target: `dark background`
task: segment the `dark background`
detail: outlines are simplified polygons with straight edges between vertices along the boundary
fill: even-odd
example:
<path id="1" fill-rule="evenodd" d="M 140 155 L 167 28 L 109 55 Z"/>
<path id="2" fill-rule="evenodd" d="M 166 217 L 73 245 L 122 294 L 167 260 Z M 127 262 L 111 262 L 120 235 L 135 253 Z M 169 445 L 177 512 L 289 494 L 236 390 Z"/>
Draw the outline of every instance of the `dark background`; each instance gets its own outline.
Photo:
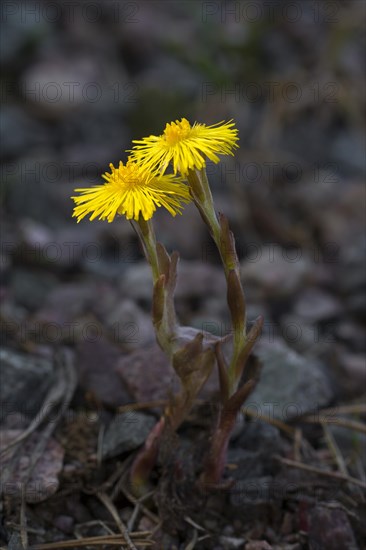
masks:
<path id="1" fill-rule="evenodd" d="M 60 347 L 72 347 L 78 379 L 77 392 L 57 435 L 59 457 L 45 453 L 45 461 L 63 466 L 60 489 L 84 479 L 87 486 L 96 485 L 116 469 L 114 460 L 99 468 L 94 459 L 101 428 L 109 425 L 118 405 L 166 398 L 172 386 L 169 368 L 156 346 L 151 321 L 151 275 L 131 226 L 123 217 L 111 223 L 84 220 L 78 225 L 73 217 L 73 189 L 101 183 L 110 162 L 125 161 L 132 139 L 163 132 L 166 123 L 182 117 L 207 124 L 233 119 L 239 130 L 240 148 L 233 157 L 223 157 L 220 164 L 207 167 L 217 209 L 227 215 L 237 240 L 250 323 L 261 313 L 265 320 L 259 355 L 264 367 L 255 400 L 282 407 L 279 418 L 285 421 L 323 407 L 359 401 L 365 393 L 365 126 L 365 1 L 275 1 L 257 0 L 241 2 L 169 1 L 124 2 L 95 0 L 91 2 L 2 2 L 1 83 L 1 322 L 4 357 L 1 398 L 5 442 L 15 437 L 9 429 L 24 429 L 42 407 L 46 394 L 54 382 L 53 353 Z M 176 218 L 159 211 L 154 217 L 158 239 L 181 254 L 176 306 L 181 323 L 222 335 L 230 331 L 225 282 L 216 251 L 195 208 L 191 204 Z M 231 460 L 240 464 L 235 475 L 251 482 L 278 471 L 278 463 L 270 456 L 284 453 L 278 428 L 255 422 L 252 437 L 238 424 Z M 47 533 L 47 542 L 72 533 L 73 522 L 101 518 L 105 512 L 95 506 L 92 496 L 64 502 L 61 491 L 41 505 L 28 524 Z M 324 516 L 315 511 L 309 540 L 321 547 L 351 547 L 352 534 L 345 512 L 325 510 Z M 260 512 L 250 499 L 246 509 L 240 499 L 229 506 L 219 497 L 223 521 L 216 531 L 242 537 Z M 345 428 L 338 441 L 351 475 L 364 479 L 361 433 Z M 302 425 L 304 437 L 314 464 L 338 469 L 320 426 Z M 301 532 L 307 495 L 288 531 L 291 535 Z M 170 528 L 172 498 L 158 509 Z M 263 531 L 265 540 L 275 540 L 281 528 L 276 524 L 271 536 L 265 517 Z M 342 515 L 343 540 L 333 527 L 337 513 Z M 20 524 L 16 505 L 9 514 L 9 525 Z M 39 467 L 41 481 L 49 482 L 43 462 Z M 315 491 L 305 471 L 302 487 Z M 231 522 L 234 511 L 245 525 Z M 145 434 L 128 449 L 136 449 L 144 440 Z M 170 496 L 163 477 L 159 487 Z M 189 426 L 184 445 L 191 445 Z M 63 529 L 67 515 L 71 531 Z M 128 437 L 136 435 L 127 423 Z M 150 410 L 144 420 L 151 427 Z M 175 520 L 183 517 L 178 505 Z M 190 540 L 183 524 L 184 541 Z M 192 453 L 183 451 L 188 462 Z"/>
<path id="2" fill-rule="evenodd" d="M 60 284 L 101 282 L 114 288 L 143 259 L 132 228 L 123 218 L 112 223 L 83 221 L 78 226 L 71 217 L 73 189 L 99 183 L 110 162 L 124 160 L 132 139 L 163 131 L 166 122 L 182 117 L 208 124 L 233 118 L 240 132 L 240 149 L 233 158 L 224 157 L 219 165 L 207 165 L 218 209 L 228 215 L 237 238 L 238 252 L 244 264 L 249 307 L 253 306 L 253 315 L 263 310 L 268 324 L 274 323 L 277 332 L 289 313 L 293 313 L 297 295 L 308 285 L 304 302 L 312 304 L 306 318 L 310 323 L 327 321 L 330 334 L 354 351 L 360 351 L 361 339 L 354 350 L 354 334 L 358 334 L 366 297 L 362 287 L 364 252 L 363 222 L 364 192 L 364 37 L 362 30 L 365 2 L 253 2 L 76 2 L 70 5 L 60 2 L 6 2 L 2 7 L 3 24 L 1 89 L 3 104 L 1 121 L 2 141 L 2 291 L 5 302 L 5 322 L 27 325 Z M 169 249 L 178 248 L 184 260 L 202 263 L 204 274 L 218 258 L 192 205 L 175 221 L 162 211 L 156 217 L 158 237 Z M 227 319 L 224 299 L 202 285 L 208 296 L 199 295 L 196 272 L 179 306 L 185 323 L 215 322 L 219 331 Z M 130 292 L 148 312 L 150 291 L 143 292 L 133 275 Z M 301 325 L 301 303 L 295 310 L 296 324 Z M 314 311 L 323 307 L 331 313 Z"/>

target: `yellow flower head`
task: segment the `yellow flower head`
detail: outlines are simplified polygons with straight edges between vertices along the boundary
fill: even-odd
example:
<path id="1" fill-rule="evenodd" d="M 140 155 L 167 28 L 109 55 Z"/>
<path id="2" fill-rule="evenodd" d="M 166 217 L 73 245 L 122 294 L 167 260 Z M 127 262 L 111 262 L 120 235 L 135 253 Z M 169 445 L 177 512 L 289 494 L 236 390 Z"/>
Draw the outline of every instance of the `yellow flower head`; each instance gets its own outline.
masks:
<path id="1" fill-rule="evenodd" d="M 102 176 L 106 181 L 106 183 L 88 188 L 74 189 L 81 195 L 72 197 L 76 204 L 72 217 L 77 217 L 78 222 L 91 213 L 90 219 L 106 219 L 111 223 L 117 214 L 125 215 L 127 219 L 139 219 L 141 214 L 145 221 L 152 217 L 157 207 L 164 206 L 174 217 L 177 213 L 181 213 L 182 203 L 187 203 L 191 201 L 188 187 L 179 179 L 172 175 L 158 176 L 148 171 L 130 159 L 124 165 L 121 161 L 117 169 L 110 163 L 111 173 L 106 173 Z"/>
<path id="2" fill-rule="evenodd" d="M 203 124 L 195 123 L 192 127 L 187 119 L 183 118 L 167 124 L 162 135 L 145 137 L 141 140 L 134 140 L 135 145 L 131 152 L 131 157 L 151 170 L 158 170 L 163 174 L 171 161 L 172 161 L 174 173 L 180 172 L 181 176 L 186 176 L 190 170 L 204 168 L 206 164 L 206 157 L 217 164 L 220 160 L 217 154 L 233 155 L 233 150 L 238 147 L 238 131 L 232 121 L 225 123 L 221 122 L 210 126 Z"/>

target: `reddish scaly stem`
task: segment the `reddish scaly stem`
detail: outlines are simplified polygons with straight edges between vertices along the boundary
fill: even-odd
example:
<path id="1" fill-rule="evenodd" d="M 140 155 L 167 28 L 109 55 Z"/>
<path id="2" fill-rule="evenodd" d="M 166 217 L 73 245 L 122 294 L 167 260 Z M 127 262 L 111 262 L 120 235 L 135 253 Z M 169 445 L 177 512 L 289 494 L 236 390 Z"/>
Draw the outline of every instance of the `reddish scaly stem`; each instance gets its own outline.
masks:
<path id="1" fill-rule="evenodd" d="M 138 454 L 133 463 L 130 474 L 130 479 L 132 491 L 134 494 L 139 496 L 144 493 L 146 488 L 145 486 L 149 476 L 156 463 L 157 457 L 159 450 L 159 446 L 165 425 L 165 418 L 163 415 L 158 422 L 153 428 L 147 438 L 143 447 Z"/>

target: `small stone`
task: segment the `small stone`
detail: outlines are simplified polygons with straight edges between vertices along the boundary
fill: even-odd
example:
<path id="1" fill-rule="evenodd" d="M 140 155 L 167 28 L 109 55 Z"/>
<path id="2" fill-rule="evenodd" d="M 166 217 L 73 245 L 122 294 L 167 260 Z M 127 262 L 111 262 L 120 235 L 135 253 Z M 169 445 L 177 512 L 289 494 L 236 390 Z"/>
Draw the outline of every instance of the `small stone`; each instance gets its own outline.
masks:
<path id="1" fill-rule="evenodd" d="M 205 227 L 197 210 L 193 203 L 185 206 L 183 216 L 176 216 L 174 220 L 175 231 L 171 231 L 171 216 L 168 211 L 161 209 L 156 213 L 156 232 L 160 239 L 164 244 L 168 250 L 178 250 L 182 258 L 186 260 L 194 260 L 198 258 L 202 258 L 203 262 L 210 261 L 210 254 L 205 255 L 206 245 L 204 239 L 206 235 Z M 207 248 L 212 252 L 212 246 L 207 244 Z"/>
<path id="2" fill-rule="evenodd" d="M 281 438 L 279 429 L 269 423 L 258 420 L 252 420 L 245 424 L 237 444 L 244 449 L 250 451 L 260 452 L 264 454 L 276 453 L 280 454 L 283 447 L 283 441 Z"/>
<path id="3" fill-rule="evenodd" d="M 124 349 L 129 350 L 140 349 L 155 342 L 155 334 L 151 319 L 136 303 L 128 299 L 124 299 L 117 302 L 106 317 L 106 324 L 110 329 L 112 333 L 114 342 L 123 346 Z"/>
<path id="4" fill-rule="evenodd" d="M 174 387 L 177 387 L 177 378 L 171 366 L 168 358 L 156 343 L 143 349 L 138 349 L 123 357 L 119 360 L 116 367 L 116 371 L 126 386 L 136 402 L 148 402 L 158 400 L 166 400 L 169 395 L 169 391 L 173 391 Z"/>
<path id="5" fill-rule="evenodd" d="M 71 516 L 63 515 L 59 515 L 54 519 L 53 523 L 55 527 L 61 531 L 66 534 L 72 534 L 74 525 L 74 520 Z"/>
<path id="6" fill-rule="evenodd" d="M 334 509 L 319 505 L 311 510 L 309 517 L 309 526 L 308 539 L 310 548 L 323 548 L 329 550 L 338 550 L 342 548 L 349 550 L 358 550 L 358 546 L 355 539 L 353 531 L 348 518 L 346 512 L 340 509 Z"/>
<path id="7" fill-rule="evenodd" d="M 102 455 L 104 459 L 114 457 L 137 448 L 143 444 L 156 422 L 155 418 L 137 411 L 132 411 L 117 415 L 110 425 L 104 437 Z"/>
<path id="8" fill-rule="evenodd" d="M 225 536 L 221 536 L 219 540 L 225 550 L 229 550 L 242 549 L 245 542 L 245 539 L 234 537 Z"/>
<path id="9" fill-rule="evenodd" d="M 301 293 L 299 298 L 296 302 L 294 308 L 294 313 L 309 321 L 318 322 L 333 319 L 339 316 L 342 311 L 341 303 L 332 295 L 318 288 L 308 288 Z"/>
<path id="10" fill-rule="evenodd" d="M 301 354 L 305 354 L 315 356 L 315 357 L 320 356 L 333 340 L 329 340 L 329 335 L 322 334 L 318 326 L 295 314 L 284 314 L 280 320 L 281 335 L 289 346 L 297 352 Z"/>
<path id="11" fill-rule="evenodd" d="M 29 310 L 33 311 L 37 309 L 41 308 L 46 299 L 49 292 L 54 289 L 57 284 L 57 278 L 53 276 L 49 273 L 33 271 L 22 269 L 15 269 L 13 272 L 11 287 L 15 299 L 18 304 L 25 307 Z"/>
<path id="12" fill-rule="evenodd" d="M 254 349 L 254 353 L 262 364 L 261 376 L 258 384 L 246 403 L 245 406 L 258 412 L 281 420 L 285 422 L 316 410 L 329 404 L 333 397 L 333 392 L 330 381 L 326 375 L 323 365 L 317 360 L 304 357 L 287 347 L 285 343 L 279 340 L 269 343 L 260 340 Z"/>
<path id="13" fill-rule="evenodd" d="M 106 340 L 102 339 L 94 342 L 82 341 L 77 347 L 76 365 L 78 372 L 80 386 L 83 391 L 93 395 L 95 400 L 111 407 L 117 407 L 127 403 L 131 400 L 131 396 L 124 385 L 122 380 L 115 369 L 121 356 L 121 352 L 119 348 L 113 345 Z"/>
<path id="14" fill-rule="evenodd" d="M 22 76 L 21 82 L 25 100 L 31 104 L 34 111 L 43 118 L 61 118 L 68 114 L 77 111 L 82 105 L 86 103 L 84 91 L 92 81 L 104 84 L 94 62 L 89 58 L 75 55 L 67 59 L 59 55 L 54 55 L 51 60 L 45 59 L 28 67 Z M 70 83 L 78 83 L 70 91 Z M 28 90 L 34 90 L 34 93 L 27 93 Z"/>
<path id="15" fill-rule="evenodd" d="M 202 301 L 205 297 L 226 296 L 226 286 L 224 274 L 222 269 L 212 265 L 196 261 L 181 261 L 178 265 L 178 276 L 176 294 L 177 300 L 185 300 L 191 298 L 195 298 Z"/>
<path id="16" fill-rule="evenodd" d="M 59 484 L 58 477 L 62 469 L 64 454 L 64 448 L 55 440 L 51 437 L 47 442 L 44 450 L 24 488 L 26 502 L 31 503 L 37 503 L 46 500 L 50 497 L 58 490 Z M 5 479 L 3 486 L 4 493 L 13 496 L 20 496 L 24 485 L 23 478 L 27 473 L 31 458 L 37 446 L 40 437 L 38 432 L 34 432 L 22 445 L 23 460 L 19 461 L 16 466 L 15 470 L 9 478 L 7 475 L 7 465 L 13 458 L 16 452 L 16 448 L 11 448 L 6 453 L 3 458 L 2 468 L 4 473 Z M 1 446 L 4 448 L 23 433 L 21 430 L 3 430 L 0 432 Z"/>
<path id="17" fill-rule="evenodd" d="M 365 313 L 366 311 L 366 291 L 361 290 L 346 298 L 346 308 L 348 312 L 363 321 L 366 319 Z"/>
<path id="18" fill-rule="evenodd" d="M 366 386 L 366 357 L 364 353 L 351 353 L 338 348 L 337 358 L 337 362 L 335 370 L 335 377 L 339 393 L 345 398 L 353 398 L 361 396 L 364 394 Z"/>
<path id="19" fill-rule="evenodd" d="M 9 540 L 8 546 L 8 550 L 26 550 L 23 545 L 20 533 L 14 532 L 11 536 Z"/>
<path id="20" fill-rule="evenodd" d="M 274 496 L 272 488 L 273 486 L 273 476 L 262 476 L 260 477 L 249 477 L 246 479 L 237 481 L 231 491 L 230 499 L 231 503 L 234 508 L 240 508 L 246 505 L 256 505 L 270 502 Z"/>
<path id="21" fill-rule="evenodd" d="M 153 286 L 151 270 L 150 266 L 145 262 L 139 262 L 130 267 L 127 268 L 123 277 L 121 288 L 122 293 L 124 293 L 134 300 L 142 300 L 151 303 Z"/>
<path id="22" fill-rule="evenodd" d="M 271 550 L 274 548 L 266 541 L 251 541 L 247 543 L 246 543 L 244 547 L 244 550 Z"/>
<path id="23" fill-rule="evenodd" d="M 6 158 L 13 157 L 17 157 L 24 151 L 29 150 L 38 145 L 45 145 L 47 141 L 47 134 L 44 128 L 28 115 L 25 111 L 18 107 L 4 103 L 0 123 L 0 137 L 2 145 L 2 156 Z M 4 170 L 4 183 L 10 182 L 13 172 L 13 165 L 9 171 Z M 19 178 L 20 174 L 19 167 L 17 173 L 19 179 L 23 180 L 23 177 Z M 12 131 L 16 126 L 17 132 Z"/>
<path id="24" fill-rule="evenodd" d="M 311 260 L 303 255 L 294 259 L 286 250 L 278 246 L 274 247 L 263 246 L 258 248 L 254 257 L 248 258 L 241 263 L 241 276 L 244 287 L 248 283 L 252 283 L 260 288 L 263 296 L 284 297 L 292 295 L 305 283 L 312 280 L 313 276 L 313 270 Z"/>
<path id="25" fill-rule="evenodd" d="M 20 413 L 28 417 L 33 417 L 40 409 L 53 380 L 53 375 L 54 371 L 52 362 L 44 358 L 23 354 L 7 349 L 1 349 L 0 353 L 1 373 L 0 400 L 2 407 L 0 422 L 6 421 L 7 417 L 15 413 Z"/>
<path id="26" fill-rule="evenodd" d="M 343 456 L 348 459 L 350 464 L 354 463 L 359 458 L 364 468 L 366 468 L 366 434 L 348 429 L 342 426 L 338 426 L 335 424 L 330 424 L 329 428 L 335 439 L 340 449 Z M 337 412 L 335 412 L 335 417 L 337 416 Z M 336 406 L 334 411 L 337 411 Z"/>
<path id="27" fill-rule="evenodd" d="M 335 334 L 337 338 L 348 345 L 352 351 L 357 352 L 366 352 L 366 330 L 364 326 L 360 323 L 355 322 L 350 319 L 344 319 L 342 318 L 335 328 Z"/>
<path id="28" fill-rule="evenodd" d="M 197 261 L 180 261 L 177 270 L 178 277 L 177 281 L 176 296 L 178 300 L 185 300 L 190 298 L 203 299 L 207 296 L 226 296 L 226 291 L 225 278 L 222 270 L 209 264 L 205 264 Z M 122 286 L 122 290 L 132 298 L 150 303 L 152 294 L 152 278 L 150 266 L 144 262 L 136 264 L 132 267 L 126 270 Z"/>
<path id="29" fill-rule="evenodd" d="M 101 338 L 103 334 L 103 329 L 94 317 L 90 317 L 90 309 L 97 303 L 98 297 L 98 287 L 95 283 L 65 283 L 59 285 L 49 293 L 43 307 L 34 314 L 30 323 L 30 330 L 33 331 L 38 341 L 49 343 L 62 342 L 74 343 L 80 341 L 95 341 Z"/>

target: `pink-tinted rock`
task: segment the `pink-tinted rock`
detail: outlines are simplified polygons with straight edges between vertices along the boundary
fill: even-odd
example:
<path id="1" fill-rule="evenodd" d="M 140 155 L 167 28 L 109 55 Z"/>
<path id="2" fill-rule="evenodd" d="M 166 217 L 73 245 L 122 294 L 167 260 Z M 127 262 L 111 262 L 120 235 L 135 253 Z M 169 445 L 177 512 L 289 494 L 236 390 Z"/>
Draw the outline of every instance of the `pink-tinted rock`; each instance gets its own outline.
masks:
<path id="1" fill-rule="evenodd" d="M 112 407 L 117 407 L 131 400 L 130 396 L 125 387 L 121 378 L 115 369 L 121 357 L 121 350 L 117 347 L 105 340 L 99 340 L 95 342 L 89 342 L 85 341 L 80 343 L 77 348 L 76 365 L 79 376 L 79 382 L 83 391 L 93 395 L 95 400 Z"/>
<path id="2" fill-rule="evenodd" d="M 24 484 L 23 480 L 29 467 L 37 444 L 40 436 L 38 432 L 34 432 L 22 445 L 21 457 L 17 463 L 13 474 L 8 477 L 7 470 L 10 466 L 12 460 L 16 460 L 17 451 L 15 447 L 11 448 L 2 458 L 2 470 L 4 474 L 3 491 L 6 495 L 19 497 L 24 489 L 25 499 L 27 503 L 37 503 L 47 499 L 53 495 L 57 490 L 59 486 L 58 476 L 62 470 L 64 454 L 64 449 L 57 441 L 52 438 L 49 439 L 43 452 L 32 473 L 30 479 Z M 23 432 L 20 430 L 2 430 L 0 433 L 1 447 L 4 448 Z"/>
<path id="3" fill-rule="evenodd" d="M 355 539 L 353 531 L 346 512 L 338 508 L 333 509 L 329 507 L 318 505 L 310 511 L 309 520 L 309 528 L 308 535 L 310 548 L 323 548 L 329 550 L 338 550 L 342 548 L 349 550 L 357 550 L 358 546 Z"/>

